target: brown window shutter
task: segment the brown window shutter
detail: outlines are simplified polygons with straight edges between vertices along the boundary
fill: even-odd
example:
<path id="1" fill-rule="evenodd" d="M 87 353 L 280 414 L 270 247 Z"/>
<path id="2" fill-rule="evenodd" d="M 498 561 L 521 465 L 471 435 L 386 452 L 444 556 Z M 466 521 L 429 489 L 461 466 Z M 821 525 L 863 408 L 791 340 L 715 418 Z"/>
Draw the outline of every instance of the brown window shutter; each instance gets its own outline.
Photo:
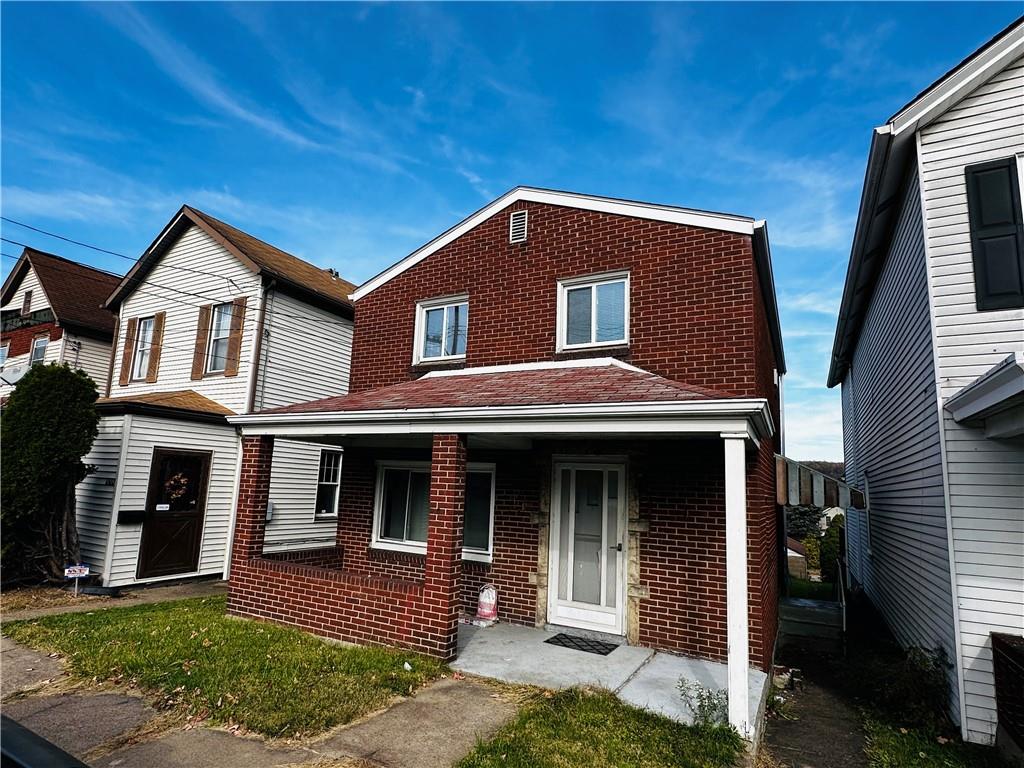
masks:
<path id="1" fill-rule="evenodd" d="M 230 334 L 228 342 L 226 366 L 224 375 L 228 377 L 238 376 L 239 367 L 239 359 L 241 351 L 242 332 L 247 301 L 246 296 L 234 299 L 232 314 Z"/>
<path id="2" fill-rule="evenodd" d="M 199 306 L 199 312 L 194 355 L 191 374 L 191 380 L 197 380 L 202 379 L 205 373 L 207 346 L 209 338 L 212 304 Z"/>
<path id="3" fill-rule="evenodd" d="M 152 383 L 157 381 L 160 360 L 162 347 L 162 340 L 164 329 L 166 312 L 157 312 L 154 317 L 152 339 L 146 377 L 146 382 Z"/>
<path id="4" fill-rule="evenodd" d="M 130 318 L 127 322 L 127 326 L 122 355 L 122 363 L 120 371 L 119 386 L 126 386 L 129 382 L 137 329 L 138 318 Z"/>

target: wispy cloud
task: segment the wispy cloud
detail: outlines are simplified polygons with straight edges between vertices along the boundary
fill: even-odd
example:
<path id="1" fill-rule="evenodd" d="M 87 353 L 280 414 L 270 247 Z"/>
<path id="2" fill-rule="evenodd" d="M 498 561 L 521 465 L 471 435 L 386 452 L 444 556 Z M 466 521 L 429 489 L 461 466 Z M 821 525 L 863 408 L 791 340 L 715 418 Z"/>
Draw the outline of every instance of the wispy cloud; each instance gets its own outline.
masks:
<path id="1" fill-rule="evenodd" d="M 184 90 L 211 109 L 224 115 L 241 121 L 294 146 L 305 149 L 323 149 L 322 145 L 293 128 L 277 117 L 250 104 L 242 97 L 233 93 L 223 84 L 217 71 L 198 56 L 179 39 L 172 39 L 136 8 L 127 4 L 103 4 L 97 8 L 115 26 L 150 55 L 155 64 Z"/>
<path id="2" fill-rule="evenodd" d="M 843 461 L 842 423 L 842 410 L 840 401 L 837 393 L 829 393 L 818 398 L 804 397 L 798 407 L 791 407 L 787 402 L 786 417 L 786 454 L 798 460 L 822 460 Z M 787 389 L 789 384 L 787 376 Z"/>

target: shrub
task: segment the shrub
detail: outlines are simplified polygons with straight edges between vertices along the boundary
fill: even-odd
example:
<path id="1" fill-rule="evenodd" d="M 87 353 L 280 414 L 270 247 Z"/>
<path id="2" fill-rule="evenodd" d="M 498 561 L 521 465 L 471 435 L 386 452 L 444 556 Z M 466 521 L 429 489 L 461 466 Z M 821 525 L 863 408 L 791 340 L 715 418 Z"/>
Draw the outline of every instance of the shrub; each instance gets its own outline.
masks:
<path id="1" fill-rule="evenodd" d="M 65 365 L 34 365 L 18 383 L 10 397 L 0 425 L 0 441 L 3 445 L 3 471 L 0 477 L 0 549 L 5 579 L 20 575 L 41 574 L 61 580 L 65 563 L 78 561 L 80 555 L 75 515 L 75 486 L 92 470 L 80 460 L 89 450 L 98 432 L 97 387 L 88 376 Z"/>
<path id="2" fill-rule="evenodd" d="M 840 577 L 838 561 L 842 554 L 844 519 L 843 515 L 839 514 L 830 521 L 825 533 L 821 540 L 820 555 L 822 580 L 832 583 L 836 583 Z"/>
<path id="3" fill-rule="evenodd" d="M 816 535 L 811 535 L 802 540 L 802 544 L 804 545 L 806 552 L 807 568 L 813 570 L 817 570 L 821 568 L 820 552 L 821 538 Z"/>
<path id="4" fill-rule="evenodd" d="M 728 722 L 728 693 L 725 689 L 716 691 L 681 677 L 677 684 L 677 688 L 683 701 L 691 711 L 694 717 L 694 725 L 701 727 L 710 727 L 720 725 Z"/>

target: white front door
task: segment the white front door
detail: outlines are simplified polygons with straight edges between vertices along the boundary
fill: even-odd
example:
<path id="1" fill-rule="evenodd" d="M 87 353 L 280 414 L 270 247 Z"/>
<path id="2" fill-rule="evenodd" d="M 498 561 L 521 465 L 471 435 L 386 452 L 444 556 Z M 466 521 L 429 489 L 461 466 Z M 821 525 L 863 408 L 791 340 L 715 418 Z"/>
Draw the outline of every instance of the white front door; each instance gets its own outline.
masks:
<path id="1" fill-rule="evenodd" d="M 548 622 L 617 634 L 624 634 L 624 617 L 627 537 L 626 532 L 625 465 L 572 462 L 557 462 L 554 468 L 548 594 Z"/>

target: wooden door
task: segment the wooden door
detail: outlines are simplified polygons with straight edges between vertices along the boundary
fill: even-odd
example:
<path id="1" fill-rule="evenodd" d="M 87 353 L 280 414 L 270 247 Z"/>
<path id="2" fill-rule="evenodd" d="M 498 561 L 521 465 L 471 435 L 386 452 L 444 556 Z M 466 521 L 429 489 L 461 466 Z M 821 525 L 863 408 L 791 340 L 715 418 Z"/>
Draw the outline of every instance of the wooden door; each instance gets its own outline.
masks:
<path id="1" fill-rule="evenodd" d="M 196 572 L 198 568 L 211 456 L 209 452 L 184 451 L 155 448 L 153 456 L 142 533 L 137 578 L 149 578 Z"/>

